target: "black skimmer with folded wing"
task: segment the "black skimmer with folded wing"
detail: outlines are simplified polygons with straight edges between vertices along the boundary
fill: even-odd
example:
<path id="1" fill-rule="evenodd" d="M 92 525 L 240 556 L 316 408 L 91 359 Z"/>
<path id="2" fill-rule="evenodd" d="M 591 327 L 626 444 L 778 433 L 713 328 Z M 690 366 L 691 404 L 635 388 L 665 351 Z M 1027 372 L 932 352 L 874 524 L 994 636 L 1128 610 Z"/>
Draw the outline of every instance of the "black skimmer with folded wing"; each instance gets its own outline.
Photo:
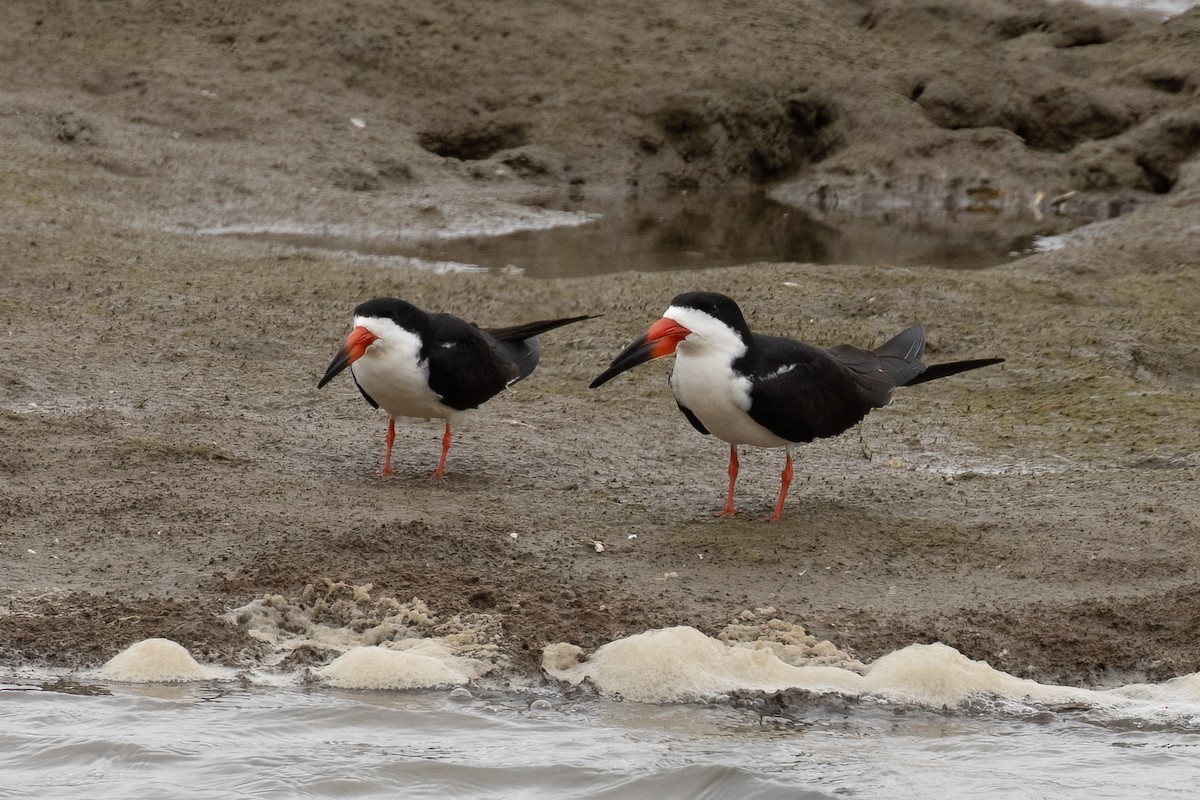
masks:
<path id="1" fill-rule="evenodd" d="M 382 408 L 389 416 L 383 476 L 393 475 L 392 458 L 396 417 L 442 419 L 445 423 L 440 460 L 432 478 L 442 478 L 451 441 L 451 423 L 467 411 L 477 407 L 511 385 L 531 374 L 538 362 L 541 349 L 537 336 L 555 328 L 592 318 L 584 316 L 540 321 L 500 328 L 481 328 L 449 314 L 426 312 L 405 301 L 393 298 L 378 298 L 364 302 L 354 309 L 352 329 L 317 385 L 319 389 L 348 367 L 362 395 L 374 408 Z"/>
<path id="2" fill-rule="evenodd" d="M 861 421 L 870 410 L 888 404 L 893 388 L 912 385 L 1003 362 L 999 357 L 925 365 L 921 360 L 925 342 L 924 328 L 915 324 L 872 351 L 842 344 L 826 350 L 791 339 L 752 333 L 735 301 L 722 294 L 691 291 L 674 297 L 663 317 L 613 361 L 610 367 L 591 383 L 592 389 L 643 362 L 674 353 L 676 358 L 669 382 L 681 412 L 700 433 L 714 435 L 730 444 L 729 481 L 726 504 L 718 515 L 734 514 L 734 491 L 738 470 L 737 446 L 784 447 L 787 454 L 777 503 L 771 518 L 780 519 L 793 472 L 791 446 L 843 433 Z"/>

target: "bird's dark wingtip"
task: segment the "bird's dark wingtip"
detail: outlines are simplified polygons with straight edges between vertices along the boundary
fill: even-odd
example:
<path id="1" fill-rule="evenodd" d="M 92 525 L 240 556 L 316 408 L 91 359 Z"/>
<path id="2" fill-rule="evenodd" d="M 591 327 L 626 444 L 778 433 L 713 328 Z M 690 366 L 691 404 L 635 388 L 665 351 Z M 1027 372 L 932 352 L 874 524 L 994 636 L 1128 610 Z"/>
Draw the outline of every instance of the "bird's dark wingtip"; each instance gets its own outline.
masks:
<path id="1" fill-rule="evenodd" d="M 559 327 L 593 319 L 603 315 L 584 315 L 573 317 L 538 321 L 500 328 L 480 328 L 487 333 L 502 341 L 523 341 Z"/>
<path id="2" fill-rule="evenodd" d="M 902 385 L 910 386 L 946 377 L 968 371 L 1002 363 L 1006 360 L 1002 358 L 986 358 L 942 363 L 930 365 L 921 373 Z"/>

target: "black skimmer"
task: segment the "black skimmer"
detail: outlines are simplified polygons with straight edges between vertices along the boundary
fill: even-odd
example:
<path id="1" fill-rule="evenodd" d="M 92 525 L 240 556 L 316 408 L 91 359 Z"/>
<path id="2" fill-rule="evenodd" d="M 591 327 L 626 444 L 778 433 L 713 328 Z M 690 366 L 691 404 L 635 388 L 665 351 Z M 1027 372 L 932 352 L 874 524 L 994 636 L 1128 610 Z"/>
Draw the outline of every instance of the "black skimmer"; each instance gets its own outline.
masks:
<path id="1" fill-rule="evenodd" d="M 440 461 L 432 477 L 439 480 L 443 475 L 451 439 L 451 423 L 467 410 L 473 409 L 533 372 L 542 350 L 536 336 L 547 331 L 593 317 L 583 316 L 534 322 L 502 328 L 484 329 L 449 314 L 424 312 L 404 300 L 377 297 L 361 304 L 355 308 L 352 329 L 317 385 L 321 388 L 348 366 L 361 394 L 371 406 L 385 410 L 389 415 L 383 476 L 391 476 L 396 417 L 435 418 L 445 422 Z"/>
<path id="2" fill-rule="evenodd" d="M 778 500 L 771 519 L 779 520 L 793 472 L 792 445 L 838 435 L 860 422 L 871 409 L 886 406 L 895 387 L 911 385 L 1002 362 L 1000 358 L 957 361 L 927 366 L 920 361 L 926 338 L 922 326 L 913 325 L 873 351 L 842 344 L 827 350 L 786 338 L 752 333 L 737 303 L 723 294 L 691 291 L 674 297 L 663 317 L 617 357 L 590 385 L 592 389 L 641 363 L 674 353 L 676 358 L 669 382 L 681 412 L 701 434 L 712 434 L 730 444 L 729 481 L 726 505 L 716 513 L 722 516 L 734 515 L 734 491 L 738 470 L 737 445 L 786 448 L 786 458 Z"/>

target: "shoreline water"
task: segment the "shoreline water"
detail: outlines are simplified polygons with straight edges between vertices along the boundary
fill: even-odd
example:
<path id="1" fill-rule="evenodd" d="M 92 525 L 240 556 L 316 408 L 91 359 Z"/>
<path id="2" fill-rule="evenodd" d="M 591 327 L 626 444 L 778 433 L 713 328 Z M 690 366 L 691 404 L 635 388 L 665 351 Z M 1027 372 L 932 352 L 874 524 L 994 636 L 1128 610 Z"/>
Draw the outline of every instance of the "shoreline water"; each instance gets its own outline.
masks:
<path id="1" fill-rule="evenodd" d="M 508 692 L 476 688 L 386 692 L 200 682 L 189 684 L 100 684 L 83 693 L 0 691 L 9 725 L 0 737 L 3 767 L 0 792 L 55 797 L 85 792 L 96 798 L 124 796 L 132 787 L 152 788 L 160 798 L 217 797 L 237 793 L 331 797 L 353 790 L 356 796 L 502 797 L 514 795 L 572 797 L 837 797 L 849 793 L 906 798 L 945 790 L 983 796 L 1055 794 L 1067 798 L 1123 797 L 1152 786 L 1156 797 L 1188 797 L 1194 786 L 1195 724 L 1172 702 L 1171 717 L 1094 713 L 1070 704 L 1033 705 L 982 698 L 954 711 L 866 698 L 854 702 L 813 694 L 718 699 L 716 703 L 655 705 L 613 701 L 578 692 Z"/>

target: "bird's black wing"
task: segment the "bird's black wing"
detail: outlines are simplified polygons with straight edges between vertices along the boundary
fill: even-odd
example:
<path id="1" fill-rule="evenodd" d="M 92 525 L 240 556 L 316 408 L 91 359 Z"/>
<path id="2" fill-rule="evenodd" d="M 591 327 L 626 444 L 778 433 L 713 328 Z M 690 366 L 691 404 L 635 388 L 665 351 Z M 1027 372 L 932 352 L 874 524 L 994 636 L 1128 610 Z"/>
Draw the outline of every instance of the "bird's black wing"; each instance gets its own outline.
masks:
<path id="1" fill-rule="evenodd" d="M 483 329 L 489 334 L 502 341 L 521 341 L 541 334 L 550 330 L 570 324 L 597 318 L 602 315 L 583 315 L 572 317 L 538 321 L 500 328 L 489 328 Z"/>
<path id="2" fill-rule="evenodd" d="M 692 411 L 677 401 L 677 405 L 679 409 L 685 417 L 697 431 L 704 435 L 710 435 L 710 432 Z"/>
<path id="3" fill-rule="evenodd" d="M 984 358 L 935 364 L 928 366 L 926 370 L 903 385 L 910 386 L 960 373 L 962 372 L 1002 363 L 1006 360 L 1002 358 Z"/>
<path id="4" fill-rule="evenodd" d="M 493 337 L 476 327 L 454 316 L 443 314 L 430 314 L 431 333 L 422 353 L 429 365 L 429 381 L 431 389 L 439 395 L 445 405 L 458 410 L 464 410 L 477 407 L 501 391 L 520 374 L 519 367 Z"/>
<path id="5" fill-rule="evenodd" d="M 861 421 L 872 408 L 887 404 L 891 386 L 875 386 L 842 362 L 839 356 L 798 341 L 754 334 L 754 358 L 735 361 L 733 368 L 751 380 L 751 406 L 748 413 L 754 421 L 781 437 L 794 442 L 810 442 L 814 439 L 836 436 Z"/>
<path id="6" fill-rule="evenodd" d="M 518 373 L 509 383 L 513 383 L 526 377 L 534 370 L 540 358 L 541 346 L 537 337 L 541 334 L 562 326 L 596 318 L 597 314 L 538 321 L 500 328 L 482 328 L 483 332 L 495 340 L 495 344 L 517 367 Z"/>
<path id="7" fill-rule="evenodd" d="M 351 374 L 357 387 L 361 394 L 365 399 L 373 408 L 378 409 L 380 404 L 369 395 L 358 381 L 352 370 L 351 369 Z"/>

